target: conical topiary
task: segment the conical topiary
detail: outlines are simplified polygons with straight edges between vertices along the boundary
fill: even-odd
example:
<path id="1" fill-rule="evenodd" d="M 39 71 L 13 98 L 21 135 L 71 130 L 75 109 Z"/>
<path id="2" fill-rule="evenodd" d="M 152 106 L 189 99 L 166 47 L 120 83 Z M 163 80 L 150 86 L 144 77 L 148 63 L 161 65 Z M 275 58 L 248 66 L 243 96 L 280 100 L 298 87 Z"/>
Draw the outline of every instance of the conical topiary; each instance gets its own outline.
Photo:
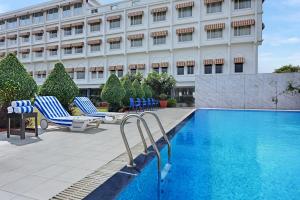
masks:
<path id="1" fill-rule="evenodd" d="M 28 100 L 34 97 L 34 95 L 37 91 L 37 85 L 33 78 L 27 73 L 24 67 L 19 61 L 14 54 L 8 54 L 5 58 L 0 61 L 0 97 L 1 107 L 5 109 L 12 101 L 17 100 Z"/>
<path id="2" fill-rule="evenodd" d="M 37 91 L 37 85 L 33 78 L 27 73 L 25 68 L 19 61 L 14 54 L 9 54 L 0 61 L 0 103 L 1 107 L 0 116 L 0 128 L 6 128 L 7 122 L 7 108 L 12 101 L 17 100 L 28 100 L 32 99 Z"/>
<path id="3" fill-rule="evenodd" d="M 145 98 L 151 98 L 152 96 L 152 91 L 150 87 L 151 86 L 149 86 L 145 83 L 143 83 L 142 86 L 142 88 L 145 94 Z"/>
<path id="4" fill-rule="evenodd" d="M 129 78 L 126 77 L 123 81 L 122 83 L 123 87 L 125 90 L 125 95 L 122 101 L 124 106 L 129 106 L 130 100 L 128 99 L 133 98 L 137 97 L 136 96 L 136 93 L 134 87 L 133 87 L 131 82 Z"/>
<path id="5" fill-rule="evenodd" d="M 63 64 L 61 63 L 56 63 L 54 69 L 50 74 L 40 89 L 40 95 L 45 96 L 55 96 L 60 102 L 65 109 L 70 112 L 71 110 L 70 105 L 73 101 L 75 97 L 79 94 L 79 89 L 67 72 L 66 72 Z"/>
<path id="6" fill-rule="evenodd" d="M 122 103 L 122 99 L 123 99 L 125 95 L 125 91 L 119 79 L 115 74 L 111 74 L 102 90 L 101 94 L 101 98 L 105 101 L 107 101 L 110 105 L 110 110 L 117 111 L 120 107 Z"/>
<path id="7" fill-rule="evenodd" d="M 141 85 L 137 79 L 132 83 L 134 84 L 132 84 L 136 92 L 136 98 L 143 98 L 145 95 L 144 91 L 142 89 Z"/>

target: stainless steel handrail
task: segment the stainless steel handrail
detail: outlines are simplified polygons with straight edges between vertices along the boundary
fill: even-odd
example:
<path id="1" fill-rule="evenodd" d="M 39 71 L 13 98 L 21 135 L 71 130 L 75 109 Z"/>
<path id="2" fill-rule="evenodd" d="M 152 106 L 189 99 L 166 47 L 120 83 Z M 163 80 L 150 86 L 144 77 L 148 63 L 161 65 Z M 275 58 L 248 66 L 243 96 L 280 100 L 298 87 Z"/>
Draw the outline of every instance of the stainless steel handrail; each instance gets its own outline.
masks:
<path id="1" fill-rule="evenodd" d="M 150 111 L 146 111 L 140 114 L 140 115 L 142 118 L 147 114 L 154 116 L 156 120 L 158 123 L 160 129 L 162 133 L 163 137 L 166 142 L 168 146 L 168 161 L 170 164 L 171 160 L 171 146 L 170 142 L 168 138 L 161 122 L 161 121 L 156 113 Z M 139 119 L 137 123 L 139 128 L 140 130 L 140 124 Z"/>
<path id="2" fill-rule="evenodd" d="M 125 130 L 125 125 L 128 119 L 132 118 L 136 118 L 138 119 L 138 123 L 142 122 L 148 136 L 157 156 L 158 164 L 158 173 L 160 178 L 161 166 L 161 158 L 159 150 L 156 144 L 148 126 L 145 120 L 140 115 L 136 114 L 130 114 L 123 118 L 123 119 L 120 126 L 120 129 L 123 141 L 126 148 L 129 159 L 128 164 L 129 167 L 133 167 L 135 166 L 131 150 L 127 139 L 125 133 L 124 128 Z M 147 146 L 143 134 L 139 124 L 139 129 L 140 135 L 144 145 L 144 147 L 145 149 L 145 144 Z M 146 150 L 144 149 L 144 151 L 147 152 L 147 148 L 146 149 Z"/>

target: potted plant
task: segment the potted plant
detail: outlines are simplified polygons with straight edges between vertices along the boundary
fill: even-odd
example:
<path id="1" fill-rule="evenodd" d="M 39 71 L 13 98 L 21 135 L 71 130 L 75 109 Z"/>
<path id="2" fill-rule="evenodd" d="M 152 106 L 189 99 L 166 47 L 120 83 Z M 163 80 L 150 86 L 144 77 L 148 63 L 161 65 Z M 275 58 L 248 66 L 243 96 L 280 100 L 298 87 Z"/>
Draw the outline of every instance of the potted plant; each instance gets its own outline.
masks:
<path id="1" fill-rule="evenodd" d="M 109 108 L 109 104 L 106 102 L 100 102 L 100 104 L 99 108 L 101 112 L 108 112 Z"/>
<path id="2" fill-rule="evenodd" d="M 162 108 L 166 108 L 168 103 L 167 99 L 167 95 L 163 93 L 162 94 L 161 93 L 159 97 L 160 101 L 160 107 Z"/>

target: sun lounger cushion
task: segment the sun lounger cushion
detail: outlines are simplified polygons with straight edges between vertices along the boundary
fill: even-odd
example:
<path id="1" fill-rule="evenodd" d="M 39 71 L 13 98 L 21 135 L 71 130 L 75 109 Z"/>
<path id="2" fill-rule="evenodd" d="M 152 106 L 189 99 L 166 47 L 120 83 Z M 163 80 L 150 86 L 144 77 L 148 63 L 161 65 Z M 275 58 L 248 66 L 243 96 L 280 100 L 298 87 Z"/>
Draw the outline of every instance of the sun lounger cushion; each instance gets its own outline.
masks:
<path id="1" fill-rule="evenodd" d="M 27 106 L 31 106 L 31 102 L 28 100 L 22 100 L 20 101 L 12 101 L 11 104 L 12 107 L 18 107 Z"/>

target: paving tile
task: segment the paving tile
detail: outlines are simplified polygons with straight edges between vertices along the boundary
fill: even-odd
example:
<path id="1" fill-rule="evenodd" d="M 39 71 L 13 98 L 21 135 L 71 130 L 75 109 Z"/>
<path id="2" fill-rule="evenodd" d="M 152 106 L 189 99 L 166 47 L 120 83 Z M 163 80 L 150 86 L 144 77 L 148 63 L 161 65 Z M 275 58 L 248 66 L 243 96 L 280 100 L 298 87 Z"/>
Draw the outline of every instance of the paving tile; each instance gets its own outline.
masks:
<path id="1" fill-rule="evenodd" d="M 3 200 L 10 200 L 17 195 L 14 194 L 6 191 L 0 190 L 0 199 Z"/>
<path id="2" fill-rule="evenodd" d="M 64 173 L 53 178 L 56 180 L 58 180 L 68 182 L 74 183 L 80 180 L 84 177 L 88 175 L 94 171 L 92 170 L 88 170 L 82 169 L 75 168 L 71 169 Z"/>
<path id="3" fill-rule="evenodd" d="M 0 187 L 7 184 L 17 180 L 27 175 L 23 174 L 25 173 L 19 173 L 14 171 L 10 171 L 5 173 L 2 172 L 0 175 Z"/>
<path id="4" fill-rule="evenodd" d="M 68 172 L 70 168 L 65 166 L 53 165 L 51 166 L 50 166 L 34 173 L 33 175 L 34 175 L 47 178 L 52 178 L 62 174 Z"/>
<path id="5" fill-rule="evenodd" d="M 10 200 L 39 200 L 37 199 L 32 198 L 19 195 L 16 196 Z"/>

